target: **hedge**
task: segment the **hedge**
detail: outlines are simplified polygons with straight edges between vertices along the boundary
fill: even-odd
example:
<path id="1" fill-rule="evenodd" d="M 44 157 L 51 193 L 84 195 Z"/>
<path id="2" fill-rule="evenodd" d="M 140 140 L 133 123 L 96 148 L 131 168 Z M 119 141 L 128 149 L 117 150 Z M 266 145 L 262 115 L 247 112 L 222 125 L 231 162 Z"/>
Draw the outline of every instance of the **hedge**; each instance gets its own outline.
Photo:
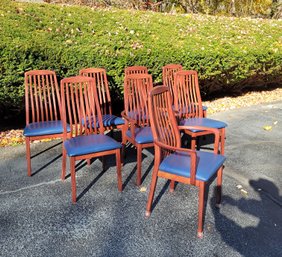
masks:
<path id="1" fill-rule="evenodd" d="M 239 91 L 247 87 L 262 87 L 274 86 L 278 87 L 282 85 L 282 53 L 281 20 L 246 19 L 219 17 L 204 15 L 172 15 L 141 11 L 110 9 L 93 9 L 86 7 L 45 4 L 19 3 L 6 0 L 1 0 L 0 11 L 0 115 L 6 115 L 14 111 L 21 112 L 24 107 L 24 88 L 23 84 L 24 72 L 33 69 L 48 69 L 55 70 L 59 79 L 77 74 L 81 68 L 90 67 L 106 67 L 114 100 L 122 100 L 123 94 L 123 74 L 125 66 L 138 65 L 146 65 L 153 76 L 155 82 L 161 82 L 161 67 L 169 63 L 181 63 L 185 69 L 196 69 L 199 73 L 201 90 L 204 96 L 208 96 L 216 92 L 226 92 Z"/>

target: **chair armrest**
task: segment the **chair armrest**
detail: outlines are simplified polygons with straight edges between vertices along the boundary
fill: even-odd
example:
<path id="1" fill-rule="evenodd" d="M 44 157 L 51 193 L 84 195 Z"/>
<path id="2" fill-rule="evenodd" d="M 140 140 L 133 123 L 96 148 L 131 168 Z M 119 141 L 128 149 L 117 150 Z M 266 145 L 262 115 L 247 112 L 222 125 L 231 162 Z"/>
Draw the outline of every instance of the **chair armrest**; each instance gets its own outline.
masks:
<path id="1" fill-rule="evenodd" d="M 122 118 L 123 118 L 127 121 L 131 123 L 136 123 L 136 120 L 131 118 L 130 117 L 126 115 L 125 110 L 121 112 L 121 114 Z"/>
<path id="2" fill-rule="evenodd" d="M 159 147 L 165 149 L 173 151 L 176 151 L 185 153 L 191 157 L 190 166 L 190 183 L 193 185 L 195 185 L 196 177 L 196 171 L 197 155 L 195 150 L 188 149 L 184 148 L 178 147 L 169 146 L 160 142 L 155 142 L 157 141 L 153 142 Z"/>
<path id="3" fill-rule="evenodd" d="M 178 126 L 179 130 L 198 130 L 210 132 L 210 134 L 214 134 L 215 136 L 214 149 L 214 153 L 217 154 L 219 153 L 219 141 L 220 139 L 219 134 L 219 130 L 214 128 L 207 127 L 201 126 Z"/>
<path id="4" fill-rule="evenodd" d="M 127 128 L 126 131 L 129 127 L 131 132 L 132 138 L 135 142 L 135 127 L 138 126 L 138 125 L 135 119 L 133 119 L 129 117 L 125 114 L 125 111 L 122 111 L 121 114 L 121 116 L 125 119 Z M 130 127 L 129 125 L 130 122 Z"/>

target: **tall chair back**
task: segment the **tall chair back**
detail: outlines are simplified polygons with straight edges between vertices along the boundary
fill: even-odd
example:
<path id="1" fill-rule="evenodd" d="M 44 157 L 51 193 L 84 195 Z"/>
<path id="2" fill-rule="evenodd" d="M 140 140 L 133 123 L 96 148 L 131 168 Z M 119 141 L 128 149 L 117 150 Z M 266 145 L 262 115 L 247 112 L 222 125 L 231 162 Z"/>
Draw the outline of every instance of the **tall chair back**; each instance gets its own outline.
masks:
<path id="1" fill-rule="evenodd" d="M 170 90 L 172 97 L 172 102 L 174 102 L 174 89 L 173 91 L 174 83 L 174 79 L 175 73 L 181 70 L 182 70 L 182 66 L 179 64 L 169 64 L 164 66 L 163 65 L 162 71 L 162 75 L 163 85 L 168 87 Z"/>
<path id="2" fill-rule="evenodd" d="M 175 108 L 179 113 L 180 118 L 203 117 L 203 110 L 201 97 L 199 87 L 198 79 L 198 75 L 196 71 L 190 70 L 182 70 L 175 73 L 174 94 L 174 102 Z"/>
<path id="3" fill-rule="evenodd" d="M 153 88 L 152 77 L 150 74 L 132 74 L 125 77 L 124 84 L 124 96 L 125 114 L 129 117 L 135 120 L 137 125 L 142 126 L 149 124 L 148 103 L 148 99 L 149 93 Z"/>
<path id="4" fill-rule="evenodd" d="M 26 119 L 26 124 L 37 122 L 45 121 L 60 120 L 60 110 L 61 106 L 60 101 L 60 95 L 56 75 L 54 71 L 44 70 L 33 70 L 25 73 L 25 97 Z"/>
<path id="5" fill-rule="evenodd" d="M 108 82 L 106 72 L 106 70 L 102 68 L 86 68 L 88 69 L 84 69 L 80 70 L 79 74 L 83 76 L 87 76 L 90 77 L 95 78 L 96 85 L 97 89 L 97 93 L 101 110 L 102 114 L 102 115 L 107 114 L 112 114 L 112 106 L 111 99 Z"/>
<path id="6" fill-rule="evenodd" d="M 67 136 L 67 131 L 66 124 L 69 123 L 71 130 L 71 136 L 74 137 L 81 135 L 96 134 L 100 132 L 103 133 L 104 129 L 102 121 L 102 117 L 95 86 L 95 79 L 93 78 L 82 76 L 78 76 L 74 77 L 66 78 L 61 81 L 61 92 L 63 93 L 62 102 L 62 116 L 67 120 L 64 120 L 64 140 Z M 93 126 L 93 124 L 99 124 L 99 126 Z"/>
<path id="7" fill-rule="evenodd" d="M 129 66 L 131 67 L 126 67 L 125 70 L 125 76 L 133 74 L 148 74 L 148 70 L 147 67 L 143 66 Z"/>
<path id="8" fill-rule="evenodd" d="M 149 102 L 149 109 L 152 132 L 154 138 L 154 142 L 158 142 L 164 144 L 168 146 L 177 147 L 181 147 L 181 139 L 178 127 L 176 118 L 172 108 L 172 98 L 168 87 L 163 86 L 161 87 L 157 87 L 151 92 Z"/>

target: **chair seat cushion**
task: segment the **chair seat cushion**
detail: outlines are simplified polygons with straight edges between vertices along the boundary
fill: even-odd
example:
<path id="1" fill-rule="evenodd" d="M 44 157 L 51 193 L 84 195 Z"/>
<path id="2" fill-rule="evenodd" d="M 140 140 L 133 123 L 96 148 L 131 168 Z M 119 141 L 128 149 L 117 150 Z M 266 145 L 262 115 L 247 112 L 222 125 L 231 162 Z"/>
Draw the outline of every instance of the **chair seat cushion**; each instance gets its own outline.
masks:
<path id="1" fill-rule="evenodd" d="M 116 141 L 110 137 L 102 134 L 95 135 L 97 134 L 93 135 L 83 135 L 75 137 L 65 141 L 64 144 L 65 148 L 67 152 L 68 156 L 78 156 L 93 153 L 100 152 L 121 148 L 121 144 Z"/>
<path id="2" fill-rule="evenodd" d="M 120 117 L 118 117 L 114 115 L 107 114 L 102 116 L 103 124 L 105 127 L 114 126 L 123 125 L 125 124 L 124 120 Z"/>
<path id="3" fill-rule="evenodd" d="M 207 118 L 187 118 L 189 119 L 184 119 L 180 121 L 180 125 L 187 126 L 202 126 L 212 128 L 219 129 L 227 127 L 227 124 L 221 121 L 216 120 Z M 190 130 L 193 132 L 199 132 L 202 130 Z"/>
<path id="4" fill-rule="evenodd" d="M 140 128 L 135 128 L 135 141 L 139 144 L 149 143 L 153 143 L 153 137 L 151 129 L 151 127 L 142 127 Z M 131 138 L 132 138 L 132 135 L 131 130 L 128 130 L 126 133 L 127 136 Z"/>
<path id="5" fill-rule="evenodd" d="M 223 164 L 226 158 L 222 155 L 218 155 L 213 153 L 200 151 L 197 151 L 196 180 L 207 181 L 212 177 Z M 187 153 L 181 152 L 176 152 L 171 154 L 165 158 L 159 166 L 159 170 L 173 174 L 185 177 L 190 178 L 190 161 L 191 163 L 190 157 Z"/>
<path id="6" fill-rule="evenodd" d="M 59 121 L 48 121 L 36 122 L 28 124 L 25 128 L 23 134 L 28 137 L 33 136 L 40 136 L 47 135 L 58 134 L 63 133 L 64 129 L 63 128 L 63 124 L 61 120 L 57 120 Z M 67 123 L 67 131 L 70 132 L 70 127 Z"/>
<path id="7" fill-rule="evenodd" d="M 104 115 L 102 115 L 103 126 L 106 127 L 122 125 L 126 124 L 125 123 L 123 119 L 114 115 L 106 114 Z M 99 128 L 98 119 L 99 118 L 96 118 L 96 123 L 98 126 Z M 92 127 L 94 127 L 94 122 L 92 118 Z M 90 119 L 86 118 L 88 124 L 89 124 L 89 120 Z M 82 123 L 84 126 L 84 119 L 82 119 Z"/>

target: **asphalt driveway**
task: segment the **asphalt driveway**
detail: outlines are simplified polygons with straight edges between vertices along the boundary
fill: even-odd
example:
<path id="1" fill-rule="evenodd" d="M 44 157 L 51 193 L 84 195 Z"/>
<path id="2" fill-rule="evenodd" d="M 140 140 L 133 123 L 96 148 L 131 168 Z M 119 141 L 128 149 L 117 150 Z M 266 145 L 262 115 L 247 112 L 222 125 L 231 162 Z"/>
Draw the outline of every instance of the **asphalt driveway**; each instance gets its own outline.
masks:
<path id="1" fill-rule="evenodd" d="M 227 162 L 224 170 L 223 189 L 223 202 L 220 211 L 214 207 L 214 183 L 210 186 L 205 219 L 204 238 L 199 240 L 196 236 L 197 226 L 198 189 L 191 186 L 178 184 L 174 193 L 169 193 L 167 181 L 159 179 L 157 187 L 153 212 L 149 219 L 145 219 L 145 209 L 153 164 L 153 150 L 145 150 L 143 156 L 143 180 L 142 189 L 135 186 L 136 170 L 136 154 L 134 148 L 128 147 L 126 163 L 123 169 L 124 192 L 120 193 L 117 188 L 115 162 L 114 157 L 107 157 L 108 169 L 103 173 L 101 163 L 98 159 L 89 167 L 83 162 L 77 163 L 77 187 L 79 199 L 76 205 L 71 203 L 70 177 L 63 182 L 60 180 L 61 160 L 61 141 L 32 144 L 32 166 L 34 175 L 27 178 L 25 155 L 25 146 L 1 148 L 0 159 L 0 256 L 181 256 L 282 256 L 282 105 L 282 101 L 271 104 L 227 111 L 209 117 L 228 122 L 226 146 Z M 265 125 L 271 130 L 264 130 Z"/>

